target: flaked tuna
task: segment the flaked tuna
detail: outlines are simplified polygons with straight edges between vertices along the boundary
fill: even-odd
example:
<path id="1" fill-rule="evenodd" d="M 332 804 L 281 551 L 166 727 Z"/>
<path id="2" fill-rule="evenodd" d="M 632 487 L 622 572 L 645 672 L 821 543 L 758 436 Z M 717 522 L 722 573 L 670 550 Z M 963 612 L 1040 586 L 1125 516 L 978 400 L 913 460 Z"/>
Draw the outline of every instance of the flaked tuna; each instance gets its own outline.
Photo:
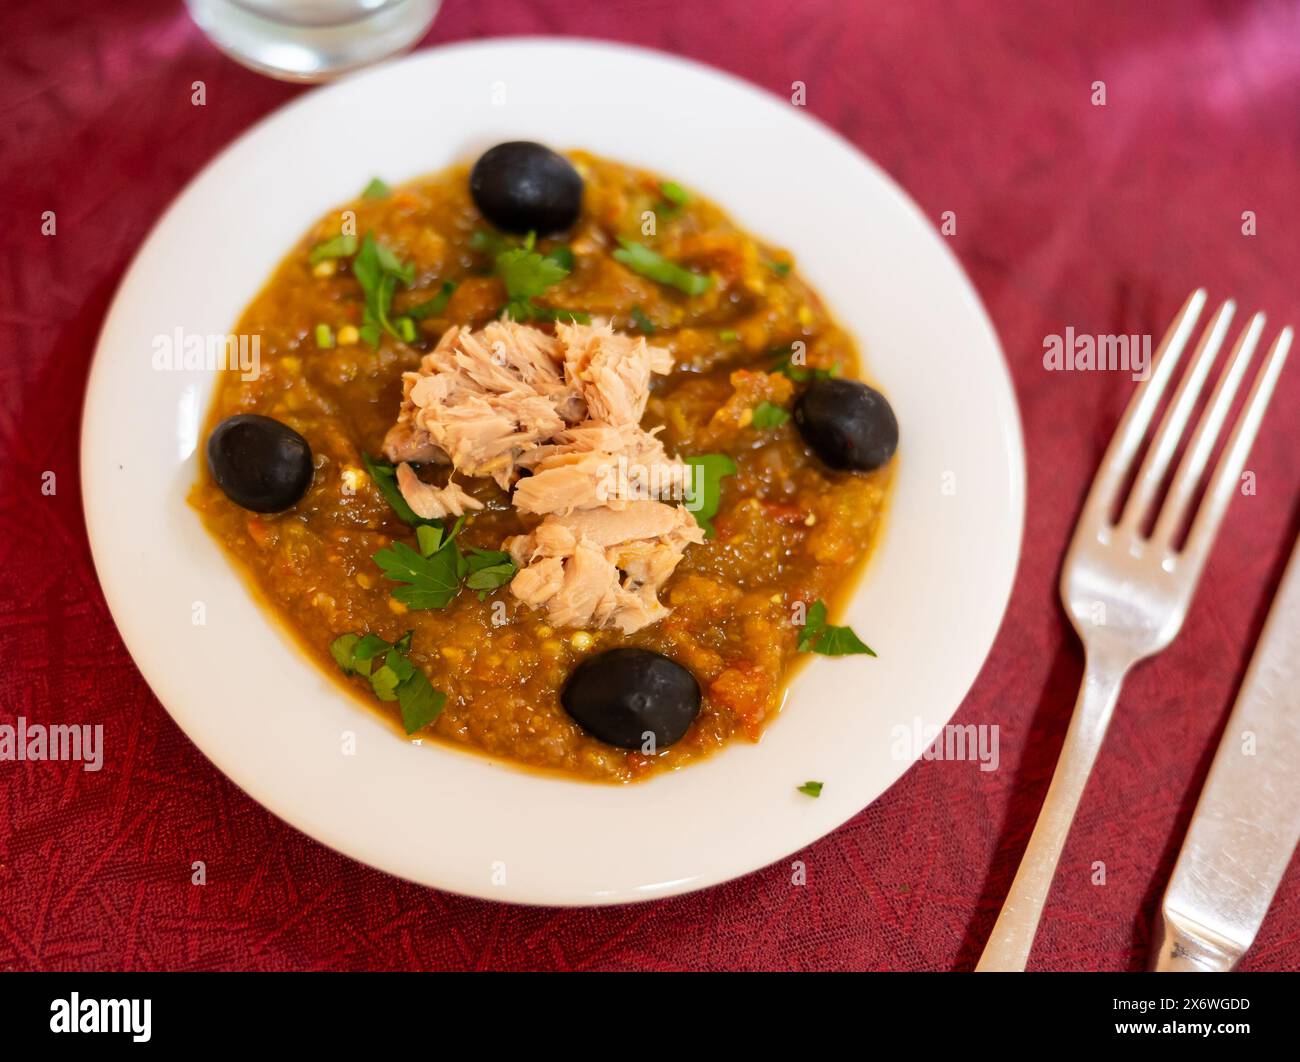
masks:
<path id="1" fill-rule="evenodd" d="M 667 612 L 656 595 L 675 569 L 687 545 L 703 541 L 703 532 L 687 510 L 655 501 L 632 501 L 621 509 L 594 509 L 550 515 L 529 534 L 507 539 L 504 545 L 520 568 L 510 588 L 520 600 L 534 607 L 546 607 L 549 620 L 560 626 L 617 627 L 629 634 L 661 618 Z"/>
<path id="2" fill-rule="evenodd" d="M 483 504 L 468 494 L 455 481 L 451 481 L 443 488 L 422 482 L 408 463 L 398 465 L 396 473 L 397 483 L 403 497 L 417 516 L 426 519 L 439 519 L 449 516 L 461 516 L 467 511 L 482 510 Z"/>
<path id="3" fill-rule="evenodd" d="M 492 477 L 504 490 L 513 487 L 512 502 L 519 511 L 546 517 L 533 531 L 505 542 L 520 568 L 510 586 L 517 599 L 545 610 L 553 623 L 564 626 L 616 626 L 630 633 L 667 614 L 656 596 L 690 543 L 702 541 L 702 533 L 689 513 L 654 499 L 683 497 L 688 470 L 680 460 L 668 456 L 656 435 L 641 428 L 653 375 L 672 371 L 671 353 L 640 338 L 615 333 L 607 323 L 557 324 L 554 335 L 505 319 L 474 332 L 453 326 L 421 361 L 419 371 L 403 375 L 404 395 L 398 418 L 385 439 L 384 452 L 398 467 L 398 488 L 416 513 L 432 519 L 483 507 L 452 480 L 442 489 L 422 482 L 407 462 L 449 462 L 456 474 Z"/>

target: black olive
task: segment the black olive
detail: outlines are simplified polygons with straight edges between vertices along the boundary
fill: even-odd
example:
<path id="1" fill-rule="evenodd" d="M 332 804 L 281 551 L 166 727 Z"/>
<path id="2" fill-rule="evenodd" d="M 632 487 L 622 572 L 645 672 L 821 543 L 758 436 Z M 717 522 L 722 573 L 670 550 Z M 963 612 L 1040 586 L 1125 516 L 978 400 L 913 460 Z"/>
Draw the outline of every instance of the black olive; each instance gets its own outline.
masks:
<path id="1" fill-rule="evenodd" d="M 827 465 L 838 470 L 871 471 L 887 463 L 896 450 L 899 431 L 895 415 L 884 395 L 859 381 L 840 378 L 815 380 L 798 396 L 793 409 L 794 420 L 805 440 Z"/>
<path id="2" fill-rule="evenodd" d="M 208 440 L 207 452 L 210 471 L 215 482 L 232 501 L 246 509 L 258 512 L 278 512 L 289 508 L 300 500 L 312 483 L 314 469 L 311 449 L 303 437 L 285 424 L 269 417 L 253 414 L 242 414 L 228 418 L 216 426 Z"/>
<path id="3" fill-rule="evenodd" d="M 644 648 L 616 648 L 586 659 L 572 672 L 561 693 L 562 706 L 582 727 L 601 740 L 621 748 L 642 748 L 649 733 L 653 735 L 655 748 L 664 748 L 680 740 L 700 710 L 700 687 L 690 672 L 669 658 Z"/>
<path id="4" fill-rule="evenodd" d="M 567 159 L 540 144 L 524 141 L 502 143 L 490 149 L 479 158 L 471 171 L 469 185 L 474 202 L 487 220 L 504 231 L 522 234 L 532 231 L 542 236 L 566 230 L 576 221 L 580 210 L 583 190 L 583 179 Z"/>

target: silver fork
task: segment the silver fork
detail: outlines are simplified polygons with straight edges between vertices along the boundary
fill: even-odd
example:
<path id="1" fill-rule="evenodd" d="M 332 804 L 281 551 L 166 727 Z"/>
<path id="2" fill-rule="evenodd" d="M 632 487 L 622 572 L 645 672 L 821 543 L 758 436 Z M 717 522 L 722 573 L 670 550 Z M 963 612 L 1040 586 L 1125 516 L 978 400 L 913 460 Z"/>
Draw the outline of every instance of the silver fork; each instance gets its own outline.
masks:
<path id="1" fill-rule="evenodd" d="M 1239 483 L 1244 464 L 1290 347 L 1293 330 L 1284 328 L 1273 343 L 1207 485 L 1182 548 L 1174 546 L 1263 329 L 1265 317 L 1257 312 L 1240 335 L 1174 475 L 1149 537 L 1142 530 L 1222 343 L 1235 308 L 1231 299 L 1219 308 L 1201 335 L 1192 362 L 1160 422 L 1117 522 L 1112 519 L 1143 439 L 1207 299 L 1204 289 L 1192 293 L 1162 340 L 1147 379 L 1140 383 L 1110 444 L 1081 513 L 1060 577 L 1061 598 L 1087 654 L 1083 682 L 1061 754 L 1036 825 L 977 971 L 1024 970 L 1063 847 L 1127 672 L 1134 664 L 1165 649 L 1179 631 L 1222 518 Z"/>

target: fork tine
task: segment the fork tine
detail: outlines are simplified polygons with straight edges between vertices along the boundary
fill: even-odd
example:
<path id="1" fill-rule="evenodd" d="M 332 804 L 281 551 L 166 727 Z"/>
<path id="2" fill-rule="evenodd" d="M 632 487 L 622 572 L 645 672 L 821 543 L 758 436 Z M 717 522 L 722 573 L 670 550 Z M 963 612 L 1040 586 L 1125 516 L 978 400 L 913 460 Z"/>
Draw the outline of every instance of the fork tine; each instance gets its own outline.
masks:
<path id="1" fill-rule="evenodd" d="M 1134 531 L 1140 526 L 1165 475 L 1221 346 L 1225 334 L 1235 310 L 1235 302 L 1226 300 L 1203 331 L 1190 368 L 1181 380 L 1172 402 L 1165 413 L 1144 459 L 1118 525 Z"/>
<path id="2" fill-rule="evenodd" d="M 1148 378 L 1138 385 L 1098 469 L 1081 516 L 1080 527 L 1089 516 L 1092 522 L 1108 523 L 1112 505 L 1192 330 L 1205 304 L 1207 296 L 1205 289 L 1197 289 L 1188 298 L 1165 334 L 1158 349 Z"/>
<path id="3" fill-rule="evenodd" d="M 1228 367 L 1219 379 L 1209 406 L 1203 414 L 1171 484 L 1151 536 L 1152 541 L 1169 548 L 1186 515 L 1186 510 L 1206 468 L 1209 458 L 1253 355 L 1264 325 L 1264 314 L 1256 313 L 1234 344 Z"/>
<path id="4" fill-rule="evenodd" d="M 1193 573 L 1197 573 L 1204 563 L 1223 516 L 1239 484 L 1241 473 L 1290 348 L 1294 331 L 1287 326 L 1276 338 L 1259 373 L 1206 490 L 1205 496 L 1193 522 L 1183 554 Z"/>

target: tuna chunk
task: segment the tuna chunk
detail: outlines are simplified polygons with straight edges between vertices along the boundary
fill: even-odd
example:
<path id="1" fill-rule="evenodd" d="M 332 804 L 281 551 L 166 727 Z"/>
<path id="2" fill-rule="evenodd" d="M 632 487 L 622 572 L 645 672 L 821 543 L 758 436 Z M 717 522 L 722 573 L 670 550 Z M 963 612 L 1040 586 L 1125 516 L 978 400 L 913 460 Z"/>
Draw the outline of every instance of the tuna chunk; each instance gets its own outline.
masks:
<path id="1" fill-rule="evenodd" d="M 511 584 L 512 593 L 531 607 L 546 607 L 549 620 L 559 626 L 618 627 L 628 634 L 667 615 L 667 609 L 658 601 L 657 593 L 675 569 L 688 544 L 703 541 L 703 532 L 686 510 L 654 501 L 633 501 L 621 509 L 595 509 L 548 517 L 529 534 L 507 539 L 505 546 L 521 569 Z"/>
<path id="2" fill-rule="evenodd" d="M 425 483 L 419 479 L 409 464 L 403 463 L 397 467 L 396 478 L 399 489 L 403 497 L 417 515 L 425 519 L 441 519 L 448 516 L 461 516 L 468 510 L 479 510 L 483 508 L 483 504 L 468 494 L 453 480 L 441 488 Z"/>
<path id="3" fill-rule="evenodd" d="M 664 349 L 649 346 L 644 338 L 615 334 L 608 324 L 579 325 L 558 324 L 557 335 L 564 349 L 565 375 L 581 387 L 591 419 L 618 425 L 637 425 L 643 416 L 648 398 L 651 372 L 667 374 L 672 368 L 671 354 Z"/>
<path id="4" fill-rule="evenodd" d="M 455 473 L 492 477 L 504 490 L 514 486 L 512 502 L 518 510 L 546 517 L 529 533 L 504 542 L 519 567 L 510 589 L 526 605 L 545 609 L 555 625 L 613 627 L 632 632 L 663 617 L 667 611 L 656 596 L 689 546 L 704 537 L 689 512 L 657 499 L 683 497 L 688 467 L 669 455 L 656 435 L 641 428 L 653 374 L 671 371 L 672 355 L 641 338 L 616 334 L 607 323 L 557 324 L 554 335 L 510 321 L 497 321 L 474 333 L 454 326 L 422 360 L 418 371 L 403 376 L 404 395 L 398 418 L 385 440 L 385 454 L 398 465 L 398 486 L 414 511 L 428 519 L 460 514 L 483 506 L 453 481 L 441 489 L 422 482 L 407 462 L 450 462 Z"/>

